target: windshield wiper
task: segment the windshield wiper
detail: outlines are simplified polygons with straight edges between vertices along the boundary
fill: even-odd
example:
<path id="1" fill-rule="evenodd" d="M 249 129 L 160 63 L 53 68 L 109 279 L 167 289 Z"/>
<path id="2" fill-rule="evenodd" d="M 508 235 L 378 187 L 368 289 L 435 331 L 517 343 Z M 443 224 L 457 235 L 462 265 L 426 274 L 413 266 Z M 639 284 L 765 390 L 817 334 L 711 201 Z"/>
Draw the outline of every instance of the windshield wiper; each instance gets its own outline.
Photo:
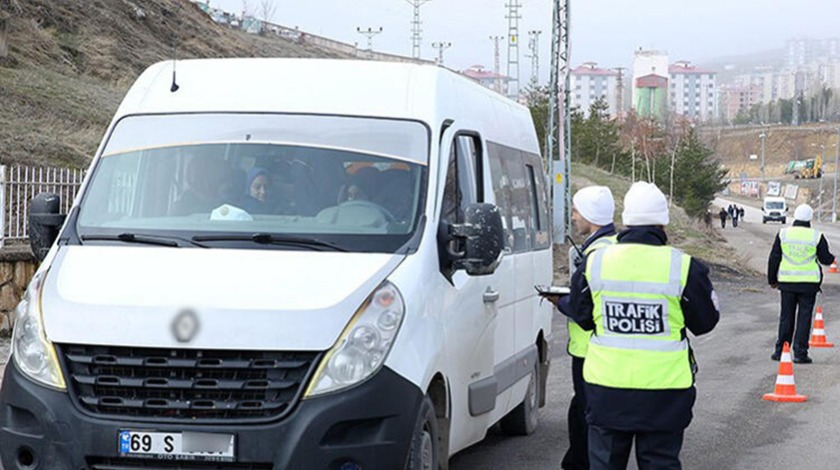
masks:
<path id="1" fill-rule="evenodd" d="M 119 241 L 129 243 L 135 243 L 171 247 L 181 247 L 180 241 L 203 248 L 207 248 L 206 246 L 196 242 L 195 240 L 190 240 L 178 237 L 158 235 L 137 234 L 125 232 L 116 235 L 106 234 L 83 235 L 79 238 L 83 241 Z"/>
<path id="2" fill-rule="evenodd" d="M 339 246 L 334 243 L 314 238 L 291 236 L 266 233 L 238 234 L 196 236 L 192 237 L 193 242 L 216 241 L 248 241 L 260 244 L 276 244 L 299 245 L 313 247 L 322 247 L 344 252 L 349 251 Z"/>

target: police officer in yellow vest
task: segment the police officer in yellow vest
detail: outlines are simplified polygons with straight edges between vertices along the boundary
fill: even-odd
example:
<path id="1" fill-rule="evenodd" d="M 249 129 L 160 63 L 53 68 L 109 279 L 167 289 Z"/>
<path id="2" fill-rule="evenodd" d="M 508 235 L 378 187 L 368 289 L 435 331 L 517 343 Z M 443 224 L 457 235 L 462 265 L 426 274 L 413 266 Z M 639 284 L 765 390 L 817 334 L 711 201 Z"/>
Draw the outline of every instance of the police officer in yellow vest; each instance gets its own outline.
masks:
<path id="1" fill-rule="evenodd" d="M 817 292 L 821 289 L 822 273 L 818 263 L 829 266 L 835 259 L 824 236 L 809 225 L 813 215 L 813 210 L 808 204 L 802 204 L 795 209 L 793 226 L 781 230 L 775 239 L 768 261 L 768 283 L 781 291 L 781 310 L 777 342 L 771 359 L 779 361 L 783 344 L 792 340 L 793 363 L 811 363 L 812 359 L 808 355 L 808 343 L 812 314 Z"/>
<path id="2" fill-rule="evenodd" d="M 610 189 L 603 186 L 590 186 L 577 191 L 573 197 L 572 220 L 578 233 L 586 238 L 578 253 L 574 246 L 569 251 L 570 273 L 574 273 L 582 263 L 582 255 L 586 255 L 597 249 L 614 244 L 616 239 L 614 221 L 615 203 Z M 584 361 L 591 333 L 582 329 L 574 321 L 568 320 L 569 341 L 567 351 L 572 357 L 572 374 L 574 393 L 568 412 L 569 447 L 561 463 L 563 470 L 588 470 L 588 429 L 585 416 L 586 403 L 583 376 Z M 569 296 L 558 297 L 546 296 L 556 304 L 560 310 L 569 316 Z"/>
<path id="3" fill-rule="evenodd" d="M 686 331 L 699 335 L 712 331 L 719 319 L 718 301 L 704 264 L 668 245 L 664 228 L 669 222 L 668 206 L 664 194 L 652 183 L 636 182 L 624 197 L 623 223 L 628 228 L 619 234 L 617 244 L 591 252 L 572 278 L 570 305 L 571 316 L 582 328 L 594 331 L 590 339 L 583 370 L 587 405 L 586 416 L 589 427 L 589 450 L 590 470 L 625 469 L 635 440 L 638 469 L 681 469 L 679 455 L 682 445 L 684 431 L 691 421 L 696 392 L 694 385 L 695 364 Z"/>

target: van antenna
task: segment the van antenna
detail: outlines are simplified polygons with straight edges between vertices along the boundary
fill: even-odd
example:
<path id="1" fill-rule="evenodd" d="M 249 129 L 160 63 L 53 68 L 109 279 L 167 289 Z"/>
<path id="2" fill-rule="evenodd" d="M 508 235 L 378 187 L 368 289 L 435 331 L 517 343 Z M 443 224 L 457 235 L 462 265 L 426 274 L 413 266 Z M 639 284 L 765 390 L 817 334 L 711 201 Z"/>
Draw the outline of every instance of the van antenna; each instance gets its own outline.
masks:
<path id="1" fill-rule="evenodd" d="M 179 90 L 179 86 L 176 81 L 176 73 L 177 51 L 177 46 L 178 42 L 177 35 L 174 31 L 173 34 L 173 49 L 172 58 L 173 56 L 172 82 L 170 90 L 173 93 Z"/>

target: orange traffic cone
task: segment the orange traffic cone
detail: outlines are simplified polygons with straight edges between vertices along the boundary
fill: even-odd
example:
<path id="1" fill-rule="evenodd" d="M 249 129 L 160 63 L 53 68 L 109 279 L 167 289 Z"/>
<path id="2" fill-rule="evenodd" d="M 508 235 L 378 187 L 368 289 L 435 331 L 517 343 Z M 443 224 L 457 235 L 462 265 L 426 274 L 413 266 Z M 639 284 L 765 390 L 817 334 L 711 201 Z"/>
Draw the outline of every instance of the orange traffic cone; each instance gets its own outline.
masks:
<path id="1" fill-rule="evenodd" d="M 838 273 L 838 269 L 837 265 L 836 260 L 831 263 L 828 273 Z"/>
<path id="2" fill-rule="evenodd" d="M 807 400 L 807 396 L 796 394 L 793 367 L 789 345 L 785 341 L 780 361 L 779 368 L 774 391 L 773 393 L 764 394 L 763 399 L 768 401 L 783 402 L 803 402 Z"/>
<path id="3" fill-rule="evenodd" d="M 809 343 L 810 347 L 816 347 L 829 348 L 834 346 L 833 343 L 827 342 L 821 305 L 816 308 L 816 313 L 813 325 L 812 334 Z"/>

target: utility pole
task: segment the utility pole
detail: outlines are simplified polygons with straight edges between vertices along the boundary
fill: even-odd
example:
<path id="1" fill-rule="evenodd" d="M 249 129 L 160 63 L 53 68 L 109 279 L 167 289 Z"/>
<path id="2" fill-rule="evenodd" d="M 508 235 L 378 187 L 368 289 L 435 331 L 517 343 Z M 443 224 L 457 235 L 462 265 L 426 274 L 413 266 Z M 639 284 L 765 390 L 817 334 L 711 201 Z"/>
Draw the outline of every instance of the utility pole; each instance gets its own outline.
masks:
<path id="1" fill-rule="evenodd" d="M 549 93 L 549 123 L 546 142 L 547 169 L 551 172 L 549 176 L 552 183 L 552 208 L 554 240 L 563 240 L 571 228 L 571 199 L 570 174 L 571 146 L 570 123 L 571 119 L 570 106 L 570 76 L 569 72 L 570 62 L 569 21 L 570 17 L 569 0 L 553 0 L 553 14 L 551 42 L 551 63 Z"/>
<path id="2" fill-rule="evenodd" d="M 494 72 L 496 76 L 494 84 L 494 88 L 497 93 L 502 93 L 502 81 L 500 77 L 500 41 L 505 38 L 502 36 L 490 36 L 490 40 L 494 42 Z"/>
<path id="3" fill-rule="evenodd" d="M 376 29 L 369 27 L 364 31 L 361 27 L 357 27 L 357 32 L 367 37 L 367 50 L 372 52 L 373 46 L 373 37 L 383 32 L 383 28 L 379 27 Z"/>
<path id="4" fill-rule="evenodd" d="M 505 6 L 509 9 L 506 18 L 509 22 L 507 58 L 508 95 L 512 97 L 518 96 L 519 92 L 519 77 L 520 73 L 519 66 L 519 21 L 522 17 L 518 10 L 522 7 L 518 0 L 510 0 Z"/>
<path id="5" fill-rule="evenodd" d="M 443 58 L 443 52 L 447 49 L 453 45 L 449 42 L 435 42 L 431 44 L 433 48 L 438 50 L 438 54 L 437 63 L 438 65 L 442 66 L 444 61 Z"/>
<path id="6" fill-rule="evenodd" d="M 415 59 L 420 59 L 421 52 L 420 48 L 422 41 L 422 31 L 421 27 L 422 23 L 420 19 L 420 6 L 432 0 L 404 0 L 408 3 L 413 6 L 412 34 L 411 32 L 412 48 L 412 57 Z"/>
<path id="7" fill-rule="evenodd" d="M 526 55 L 526 58 L 531 58 L 531 74 L 530 87 L 535 88 L 539 81 L 539 37 L 542 31 L 536 30 L 528 31 L 529 37 L 529 47 L 530 55 Z"/>
<path id="8" fill-rule="evenodd" d="M 623 67 L 616 67 L 615 69 L 618 73 L 616 85 L 616 115 L 621 116 L 624 110 L 623 101 L 624 88 L 623 79 L 623 71 L 627 69 Z"/>
<path id="9" fill-rule="evenodd" d="M 761 180 L 764 181 L 765 179 L 765 147 L 766 133 L 763 129 L 760 135 L 761 143 Z"/>

